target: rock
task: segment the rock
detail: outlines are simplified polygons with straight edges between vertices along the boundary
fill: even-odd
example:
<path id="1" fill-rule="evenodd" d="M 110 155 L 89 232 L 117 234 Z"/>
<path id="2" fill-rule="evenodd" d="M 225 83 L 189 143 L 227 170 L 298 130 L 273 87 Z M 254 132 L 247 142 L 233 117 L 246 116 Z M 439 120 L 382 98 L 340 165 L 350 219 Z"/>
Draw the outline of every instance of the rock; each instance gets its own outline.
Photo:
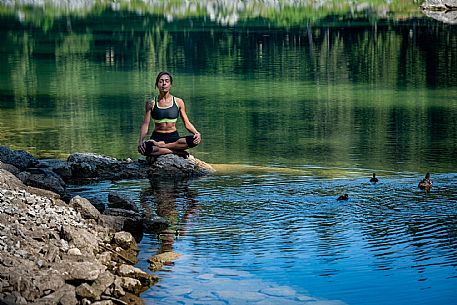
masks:
<path id="1" fill-rule="evenodd" d="M 107 218 L 103 217 L 100 222 L 105 225 L 109 225 L 117 231 L 125 231 L 130 233 L 138 240 L 143 234 L 143 219 L 141 215 L 135 212 L 127 210 L 121 209 L 117 209 L 109 208 L 105 210 L 104 215 L 115 217 L 116 218 Z"/>
<path id="2" fill-rule="evenodd" d="M 79 212 L 84 219 L 92 219 L 97 220 L 99 219 L 101 214 L 100 213 L 88 200 L 79 196 L 75 196 L 70 200 L 69 204 L 78 212 Z"/>
<path id="3" fill-rule="evenodd" d="M 128 277 L 121 277 L 117 276 L 115 280 L 115 285 L 122 288 L 125 291 L 131 292 L 137 294 L 141 293 L 143 290 L 143 286 L 142 286 L 140 281 L 139 280 Z"/>
<path id="4" fill-rule="evenodd" d="M 114 158 L 90 153 L 73 153 L 67 160 L 71 168 L 72 174 L 72 179 L 86 179 L 90 178 L 97 179 L 107 179 L 116 180 L 130 178 L 147 178 L 147 168 L 140 166 L 139 162 L 127 161 L 120 161 Z"/>
<path id="5" fill-rule="evenodd" d="M 125 218 L 123 217 L 116 216 L 112 215 L 108 215 L 102 214 L 99 219 L 99 224 L 102 226 L 107 227 L 111 229 L 116 232 L 121 231 L 123 231 L 124 227 Z"/>
<path id="6" fill-rule="evenodd" d="M 150 168 L 148 173 L 148 177 L 154 179 L 161 177 L 177 179 L 183 179 L 204 176 L 215 172 L 215 170 L 208 164 L 195 158 L 191 155 L 186 159 L 173 154 L 166 154 L 158 157 L 155 161 L 150 164 Z"/>
<path id="7" fill-rule="evenodd" d="M 432 18 L 445 23 L 452 24 L 457 24 L 457 0 L 426 0 L 421 6 L 425 15 Z"/>
<path id="8" fill-rule="evenodd" d="M 208 164 L 190 155 L 187 159 L 172 154 L 160 156 L 152 163 L 148 163 L 140 160 L 136 161 L 129 160 L 121 161 L 111 157 L 99 155 L 91 153 L 76 153 L 69 156 L 67 161 L 71 168 L 72 175 L 72 179 L 76 180 L 81 179 L 108 179 L 115 180 L 133 178 L 139 179 L 146 178 L 162 177 L 166 178 L 181 179 L 204 176 L 216 171 Z"/>
<path id="9" fill-rule="evenodd" d="M 102 265 L 95 262 L 86 261 L 84 262 L 68 262 L 62 263 L 55 265 L 56 269 L 60 270 L 66 282 L 89 281 L 95 281 L 99 277 L 100 273 L 106 271 L 106 267 Z"/>
<path id="10" fill-rule="evenodd" d="M 140 281 L 143 286 L 147 286 L 147 287 L 151 286 L 157 282 L 158 278 L 155 276 L 147 273 L 140 269 L 130 265 L 124 264 L 123 264 L 119 266 L 118 271 L 118 275 L 122 277 L 128 277 L 136 279 Z"/>
<path id="11" fill-rule="evenodd" d="M 88 283 L 84 282 L 76 288 L 76 294 L 78 297 L 87 299 L 92 301 L 96 300 L 100 300 L 101 293 L 100 293 L 90 285 Z"/>
<path id="12" fill-rule="evenodd" d="M 113 238 L 114 243 L 119 246 L 126 250 L 131 249 L 138 250 L 138 247 L 136 242 L 131 233 L 127 232 L 116 232 Z"/>
<path id="13" fill-rule="evenodd" d="M 444 23 L 451 24 L 457 24 L 457 10 L 448 11 L 444 10 L 432 10 L 426 9 L 428 10 L 423 10 L 423 13 L 427 16 L 434 19 Z"/>
<path id="14" fill-rule="evenodd" d="M 51 159 L 41 159 L 37 161 L 39 162 L 36 166 L 36 167 L 41 168 L 48 168 L 58 175 L 66 182 L 67 182 L 71 179 L 72 175 L 71 167 L 67 162 L 63 160 Z"/>
<path id="15" fill-rule="evenodd" d="M 15 190 L 26 189 L 26 187 L 24 183 L 11 173 L 3 169 L 0 169 L 0 187 L 10 190 Z"/>
<path id="16" fill-rule="evenodd" d="M 65 193 L 66 184 L 62 178 L 51 170 L 50 169 L 28 168 L 26 173 L 21 173 L 21 179 L 25 184 L 30 186 L 39 188 L 49 190 L 63 196 Z"/>
<path id="17" fill-rule="evenodd" d="M 78 300 L 76 298 L 75 287 L 71 285 L 67 284 L 65 284 L 56 291 L 37 300 L 33 303 L 44 304 L 55 304 L 70 305 L 74 305 L 78 304 Z"/>
<path id="18" fill-rule="evenodd" d="M 72 248 L 68 250 L 67 253 L 69 255 L 77 256 L 81 256 L 82 255 L 81 251 L 77 248 Z"/>
<path id="19" fill-rule="evenodd" d="M 153 216 L 143 220 L 143 224 L 144 232 L 149 233 L 155 234 L 160 232 L 168 228 L 170 225 L 167 220 L 159 216 Z"/>
<path id="20" fill-rule="evenodd" d="M 108 303 L 125 304 L 116 298 L 121 297 L 133 304 L 141 304 L 141 299 L 132 293 L 138 294 L 154 282 L 155 278 L 132 266 L 137 262 L 138 246 L 130 233 L 120 232 L 116 235 L 108 228 L 101 226 L 92 218 L 85 219 L 71 206 L 56 198 L 58 194 L 24 185 L 19 179 L 4 169 L 0 170 L 0 300 L 16 305 L 25 304 L 66 304 L 70 305 L 83 304 Z M 116 286 L 115 281 L 119 265 L 123 265 L 124 275 Z M 129 263 L 137 273 L 127 273 Z M 28 190 L 33 190 L 49 197 L 29 193 Z"/>
<path id="21" fill-rule="evenodd" d="M 68 243 L 71 248 L 77 248 L 85 255 L 91 256 L 95 256 L 95 251 L 98 247 L 98 244 L 96 236 L 90 232 L 84 229 L 80 229 L 67 225 L 63 226 L 61 233 L 63 237 Z"/>
<path id="22" fill-rule="evenodd" d="M 133 294 L 128 292 L 124 292 L 124 295 L 120 297 L 120 300 L 124 302 L 129 305 L 144 305 L 144 302 L 137 296 Z"/>
<path id="23" fill-rule="evenodd" d="M 38 162 L 32 155 L 22 150 L 13 150 L 5 146 L 0 146 L 0 161 L 14 166 L 20 170 L 24 170 L 37 164 Z"/>
<path id="24" fill-rule="evenodd" d="M 130 210 L 138 213 L 138 209 L 135 203 L 126 195 L 120 193 L 116 191 L 111 191 L 108 195 L 108 199 L 109 205 L 107 205 L 111 208 L 123 209 Z"/>
<path id="25" fill-rule="evenodd" d="M 171 252 L 166 252 L 155 255 L 148 259 L 148 262 L 151 264 L 149 268 L 153 271 L 157 271 L 163 267 L 163 265 L 172 263 L 172 262 L 177 259 L 182 255 L 177 253 L 176 253 L 169 251 Z"/>
<path id="26" fill-rule="evenodd" d="M 94 197 L 87 198 L 90 202 L 100 213 L 104 213 L 104 212 L 106 208 L 104 200 L 102 198 Z"/>
<path id="27" fill-rule="evenodd" d="M 13 165 L 6 163 L 4 163 L 0 161 L 0 169 L 3 169 L 11 173 L 16 176 L 22 171 Z"/>
<path id="28" fill-rule="evenodd" d="M 446 10 L 457 9 L 457 0 L 426 0 L 421 6 L 422 9 L 431 10 Z"/>

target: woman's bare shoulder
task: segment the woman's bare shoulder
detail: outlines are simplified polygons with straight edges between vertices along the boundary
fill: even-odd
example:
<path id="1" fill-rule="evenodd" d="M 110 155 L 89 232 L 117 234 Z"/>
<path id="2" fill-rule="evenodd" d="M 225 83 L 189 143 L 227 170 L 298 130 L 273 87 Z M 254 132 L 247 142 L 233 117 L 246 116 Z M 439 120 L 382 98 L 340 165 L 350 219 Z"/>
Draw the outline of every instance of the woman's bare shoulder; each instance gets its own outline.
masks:
<path id="1" fill-rule="evenodd" d="M 147 110 L 151 110 L 154 106 L 154 99 L 152 98 L 148 100 L 147 100 L 145 104 L 145 109 Z"/>
<path id="2" fill-rule="evenodd" d="M 179 107 L 180 105 L 180 107 L 184 105 L 184 100 L 181 98 L 175 96 L 175 100 L 178 105 Z"/>

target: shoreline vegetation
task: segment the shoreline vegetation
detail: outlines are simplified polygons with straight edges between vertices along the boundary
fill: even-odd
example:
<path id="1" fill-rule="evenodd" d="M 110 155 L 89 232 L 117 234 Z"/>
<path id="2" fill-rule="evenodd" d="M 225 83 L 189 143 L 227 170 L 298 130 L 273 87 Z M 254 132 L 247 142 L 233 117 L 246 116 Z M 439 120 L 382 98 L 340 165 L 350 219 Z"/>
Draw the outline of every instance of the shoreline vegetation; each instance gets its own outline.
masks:
<path id="1" fill-rule="evenodd" d="M 36 24 L 50 22 L 55 19 L 69 16 L 80 17 L 100 15 L 107 11 L 130 12 L 141 16 L 145 15 L 162 16 L 169 23 L 192 18 L 201 19 L 207 22 L 225 26 L 230 26 L 262 22 L 266 25 L 274 27 L 305 27 L 312 23 L 344 22 L 349 16 L 351 20 L 359 18 L 374 21 L 387 19 L 396 21 L 423 16 L 418 3 L 414 1 L 407 2 L 398 0 L 389 1 L 371 0 L 357 2 L 332 0 L 316 1 L 295 1 L 291 0 L 271 1 L 254 0 L 244 1 L 239 0 L 235 1 L 222 0 L 214 1 L 166 1 L 150 0 L 140 1 L 74 0 L 63 2 L 28 0 L 24 1 L 10 0 L 0 0 L 0 15 L 16 15 L 19 21 L 25 23 L 30 22 Z"/>
<path id="2" fill-rule="evenodd" d="M 25 151 L 12 150 L 0 145 L 0 300 L 8 304 L 62 304 L 69 305 L 86 304 L 99 305 L 122 304 L 143 304 L 140 294 L 156 283 L 159 277 L 133 266 L 138 262 L 138 244 L 144 232 L 159 233 L 168 227 L 167 221 L 158 216 L 142 214 L 131 200 L 115 192 L 110 192 L 106 206 L 97 209 L 90 201 L 79 196 L 71 197 L 66 190 L 66 183 L 79 180 L 79 182 L 109 179 L 144 178 L 154 179 L 157 167 L 163 180 L 163 174 L 185 179 L 191 176 L 209 173 L 210 167 L 192 166 L 196 161 L 168 155 L 159 157 L 152 163 L 128 160 L 122 160 L 91 154 L 73 154 L 67 161 L 55 160 L 38 160 Z M 158 253 L 147 260 L 153 273 L 180 255 L 174 253 Z"/>

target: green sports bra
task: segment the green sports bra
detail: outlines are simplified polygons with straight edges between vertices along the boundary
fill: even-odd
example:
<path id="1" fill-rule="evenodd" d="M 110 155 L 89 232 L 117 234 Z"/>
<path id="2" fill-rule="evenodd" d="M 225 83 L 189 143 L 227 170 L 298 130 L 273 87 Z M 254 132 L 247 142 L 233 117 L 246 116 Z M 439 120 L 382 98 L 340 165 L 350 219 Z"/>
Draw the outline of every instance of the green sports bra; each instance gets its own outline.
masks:
<path id="1" fill-rule="evenodd" d="M 177 104 L 174 95 L 172 98 L 172 103 L 173 104 L 168 107 L 164 108 L 159 106 L 157 101 L 158 97 L 154 97 L 151 101 L 153 110 L 152 108 L 151 116 L 155 123 L 172 122 L 176 122 L 179 116 L 179 108 Z"/>

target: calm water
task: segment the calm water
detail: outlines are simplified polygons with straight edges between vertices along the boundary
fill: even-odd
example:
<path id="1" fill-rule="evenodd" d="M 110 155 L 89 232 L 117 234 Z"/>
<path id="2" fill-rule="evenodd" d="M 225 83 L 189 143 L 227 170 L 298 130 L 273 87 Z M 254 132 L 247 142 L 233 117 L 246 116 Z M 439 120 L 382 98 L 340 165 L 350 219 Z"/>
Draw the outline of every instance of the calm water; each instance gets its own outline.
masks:
<path id="1" fill-rule="evenodd" d="M 402 12 L 392 19 L 337 13 L 294 23 L 296 15 L 289 11 L 276 18 L 259 17 L 232 24 L 226 19 L 198 16 L 173 20 L 169 15 L 108 9 L 62 16 L 52 10 L 49 14 L 25 10 L 12 12 L 4 7 L 0 14 L 0 144 L 26 150 L 39 157 L 65 158 L 73 152 L 89 151 L 121 158 L 138 158 L 136 143 L 146 97 L 152 94 L 154 78 L 159 70 L 169 70 L 175 75 L 174 94 L 185 99 L 189 116 L 203 136 L 203 143 L 191 153 L 216 167 L 217 175 L 183 183 L 138 181 L 104 182 L 70 189 L 91 199 L 106 200 L 108 191 L 114 189 L 128 193 L 145 212 L 161 215 L 170 221 L 177 236 L 143 236 L 139 266 L 147 270 L 147 258 L 158 252 L 171 249 L 184 256 L 159 273 L 160 283 L 143 294 L 146 304 L 292 304 L 309 302 L 331 304 L 457 304 L 456 204 L 457 200 L 457 27 Z M 417 190 L 417 182 L 429 170 L 435 185 L 430 194 Z M 381 181 L 374 186 L 367 181 L 375 170 Z M 350 200 L 339 203 L 335 198 L 348 192 Z"/>
<path id="2" fill-rule="evenodd" d="M 433 191 L 428 194 L 417 189 L 417 178 L 410 175 L 395 175 L 380 172 L 380 182 L 374 185 L 369 182 L 369 172 L 351 171 L 352 178 L 331 179 L 313 176 L 311 170 L 296 170 L 294 174 L 279 172 L 266 172 L 260 168 L 239 168 L 241 174 L 221 174 L 185 183 L 162 182 L 151 184 L 147 181 L 124 181 L 114 184 L 97 185 L 76 190 L 85 197 L 107 198 L 107 191 L 115 190 L 129 194 L 145 212 L 153 211 L 173 223 L 171 236 L 164 234 L 159 238 L 147 234 L 142 238 L 139 268 L 148 269 L 147 259 L 156 253 L 172 250 L 183 255 L 175 264 L 159 272 L 160 282 L 142 295 L 147 304 L 299 304 L 318 301 L 328 304 L 455 304 L 457 297 L 457 226 L 457 174 L 435 175 Z M 343 202 L 335 200 L 342 193 L 349 193 L 349 200 Z"/>

